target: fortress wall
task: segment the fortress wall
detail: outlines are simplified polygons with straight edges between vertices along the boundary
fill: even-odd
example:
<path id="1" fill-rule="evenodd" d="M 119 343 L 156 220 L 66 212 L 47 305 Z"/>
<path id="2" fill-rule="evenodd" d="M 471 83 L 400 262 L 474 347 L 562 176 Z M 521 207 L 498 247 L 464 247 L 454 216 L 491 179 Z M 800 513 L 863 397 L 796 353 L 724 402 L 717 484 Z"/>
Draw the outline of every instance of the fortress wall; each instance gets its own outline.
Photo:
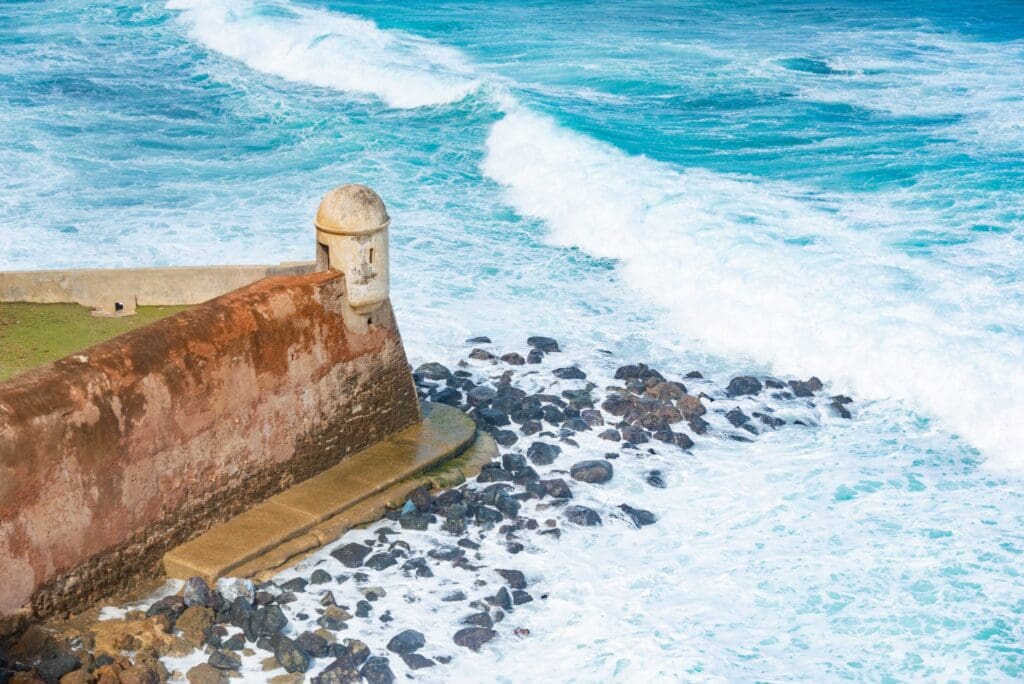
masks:
<path id="1" fill-rule="evenodd" d="M 10 629 L 22 616 L 42 617 L 80 609 L 144 577 L 158 574 L 163 553 L 285 488 L 335 464 L 345 456 L 420 420 L 419 410 L 409 368 L 389 301 L 356 325 L 345 302 L 345 276 L 335 270 L 270 277 L 175 315 L 0 383 L 0 621 Z"/>
<path id="2" fill-rule="evenodd" d="M 255 265 L 111 269 L 84 269 L 0 272 L 0 301 L 44 303 L 77 303 L 91 308 L 109 306 L 113 300 L 133 298 L 138 305 L 187 305 L 201 303 L 266 277 L 278 275 L 297 275 L 310 273 L 317 269 L 314 261 L 274 265 Z"/>

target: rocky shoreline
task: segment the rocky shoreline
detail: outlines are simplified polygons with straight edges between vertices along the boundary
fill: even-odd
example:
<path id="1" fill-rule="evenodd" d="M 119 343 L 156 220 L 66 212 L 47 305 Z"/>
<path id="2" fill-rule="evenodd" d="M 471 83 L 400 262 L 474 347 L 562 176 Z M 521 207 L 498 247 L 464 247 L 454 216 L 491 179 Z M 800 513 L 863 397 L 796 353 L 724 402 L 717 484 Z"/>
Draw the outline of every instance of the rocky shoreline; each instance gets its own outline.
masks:
<path id="1" fill-rule="evenodd" d="M 545 583 L 516 565 L 519 554 L 552 554 L 562 534 L 596 534 L 595 529 L 616 524 L 638 529 L 657 524 L 658 511 L 645 509 L 642 494 L 628 501 L 594 502 L 585 495 L 613 480 L 624 461 L 632 469 L 648 455 L 698 459 L 703 439 L 752 442 L 769 432 L 815 426 L 823 417 L 851 419 L 852 399 L 825 393 L 822 381 L 739 376 L 719 385 L 695 370 L 676 375 L 639 363 L 592 369 L 568 362 L 556 339 L 530 336 L 524 354 L 495 350 L 486 336 L 468 339 L 469 354 L 452 369 L 438 363 L 421 364 L 413 373 L 420 399 L 459 407 L 500 445 L 502 454 L 473 480 L 443 491 L 416 490 L 402 506 L 374 525 L 347 533 L 341 540 L 267 582 L 227 579 L 212 587 L 195 577 L 174 593 L 98 622 L 86 630 L 53 633 L 35 626 L 0 654 L 0 682 L 92 683 L 157 683 L 172 680 L 211 684 L 240 677 L 278 682 L 391 682 L 400 676 L 438 678 L 462 657 L 497 639 L 527 639 L 531 632 L 517 619 L 524 611 L 544 610 Z M 642 469 L 643 486 L 665 489 L 670 478 L 663 468 Z"/>

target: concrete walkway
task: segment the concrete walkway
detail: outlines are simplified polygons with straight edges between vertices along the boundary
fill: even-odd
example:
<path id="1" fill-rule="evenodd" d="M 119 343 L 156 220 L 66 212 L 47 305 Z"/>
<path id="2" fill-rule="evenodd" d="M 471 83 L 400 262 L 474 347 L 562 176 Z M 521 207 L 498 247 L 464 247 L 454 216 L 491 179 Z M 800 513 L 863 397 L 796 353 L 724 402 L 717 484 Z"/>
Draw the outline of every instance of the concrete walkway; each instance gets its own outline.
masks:
<path id="1" fill-rule="evenodd" d="M 210 582 L 222 576 L 252 577 L 270 574 L 310 552 L 339 538 L 347 529 L 379 519 L 388 509 L 401 504 L 411 491 L 422 484 L 439 487 L 451 486 L 479 473 L 480 467 L 498 455 L 497 447 L 488 435 L 477 436 L 474 421 L 457 409 L 441 404 L 424 404 L 424 421 L 349 457 L 337 465 L 273 497 L 263 503 L 165 554 L 164 566 L 168 576 L 183 579 L 196 575 Z"/>

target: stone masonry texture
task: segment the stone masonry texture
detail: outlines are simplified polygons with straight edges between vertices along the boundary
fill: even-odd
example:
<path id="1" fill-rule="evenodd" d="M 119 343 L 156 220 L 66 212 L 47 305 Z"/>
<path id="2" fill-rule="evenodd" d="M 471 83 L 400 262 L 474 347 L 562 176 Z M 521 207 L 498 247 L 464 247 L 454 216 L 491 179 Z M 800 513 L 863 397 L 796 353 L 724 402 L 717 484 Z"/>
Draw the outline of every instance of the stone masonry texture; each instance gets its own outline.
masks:
<path id="1" fill-rule="evenodd" d="M 364 334 L 347 329 L 343 320 L 345 277 L 332 271 L 268 278 L 158 322 L 0 383 L 0 631 L 18 616 L 45 617 L 82 608 L 145 577 L 158 575 L 163 553 L 278 492 L 333 465 L 346 456 L 420 420 L 419 410 L 408 364 L 390 305 L 385 302 Z"/>

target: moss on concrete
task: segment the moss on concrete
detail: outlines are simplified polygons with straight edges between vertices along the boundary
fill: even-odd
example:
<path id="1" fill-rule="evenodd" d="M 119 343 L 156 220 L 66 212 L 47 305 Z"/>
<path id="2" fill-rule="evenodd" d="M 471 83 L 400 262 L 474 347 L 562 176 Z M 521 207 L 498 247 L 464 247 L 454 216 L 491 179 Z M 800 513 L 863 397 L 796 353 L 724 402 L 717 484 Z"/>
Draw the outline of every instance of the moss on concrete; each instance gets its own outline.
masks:
<path id="1" fill-rule="evenodd" d="M 186 306 L 139 306 L 135 315 L 123 317 L 105 317 L 93 316 L 90 310 L 77 304 L 58 304 L 10 303 L 0 302 L 0 382 L 36 366 L 56 360 L 80 350 L 186 309 Z"/>

